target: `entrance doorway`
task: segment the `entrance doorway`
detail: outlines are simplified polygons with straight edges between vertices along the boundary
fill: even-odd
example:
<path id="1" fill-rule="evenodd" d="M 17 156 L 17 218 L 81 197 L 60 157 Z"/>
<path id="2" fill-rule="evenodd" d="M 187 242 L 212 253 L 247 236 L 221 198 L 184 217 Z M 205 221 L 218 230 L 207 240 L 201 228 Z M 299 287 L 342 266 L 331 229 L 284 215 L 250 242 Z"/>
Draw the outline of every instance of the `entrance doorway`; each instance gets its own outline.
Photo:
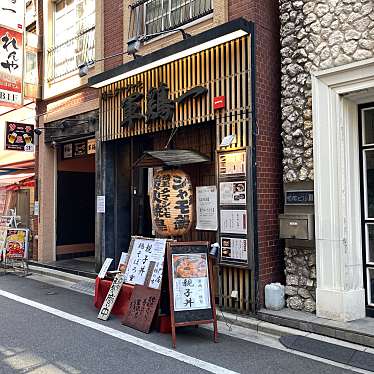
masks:
<path id="1" fill-rule="evenodd" d="M 57 175 L 57 192 L 56 217 L 57 221 L 56 234 L 56 266 L 63 268 L 76 270 L 89 273 L 93 273 L 95 268 L 95 155 L 82 152 L 75 154 L 69 151 L 70 144 L 64 145 L 59 149 Z M 76 144 L 80 145 L 82 142 L 72 144 L 73 150 Z"/>
<path id="2" fill-rule="evenodd" d="M 374 317 L 374 103 L 359 107 L 360 139 L 361 167 L 362 218 L 363 230 L 362 228 L 363 246 L 364 282 L 366 289 L 366 312 L 368 316 Z"/>

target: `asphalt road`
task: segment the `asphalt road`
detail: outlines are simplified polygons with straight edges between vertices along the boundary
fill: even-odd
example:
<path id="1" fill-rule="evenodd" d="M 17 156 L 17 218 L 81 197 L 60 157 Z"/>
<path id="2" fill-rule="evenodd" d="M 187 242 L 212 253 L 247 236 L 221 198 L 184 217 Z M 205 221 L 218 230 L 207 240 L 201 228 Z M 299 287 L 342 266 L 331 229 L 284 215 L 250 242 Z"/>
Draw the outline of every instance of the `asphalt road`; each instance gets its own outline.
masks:
<path id="1" fill-rule="evenodd" d="M 230 374 L 237 373 L 273 373 L 280 374 L 353 373 L 351 371 L 249 341 L 222 334 L 218 344 L 213 343 L 211 331 L 204 328 L 187 328 L 179 330 L 177 336 L 177 351 L 171 349 L 171 340 L 169 335 L 155 332 L 145 334 L 121 325 L 120 320 L 114 317 L 105 322 L 96 319 L 97 312 L 92 303 L 92 297 L 66 289 L 53 286 L 27 278 L 20 278 L 13 275 L 0 276 L 0 373 L 91 373 L 130 373 L 134 374 L 141 373 L 205 373 L 209 372 Z"/>

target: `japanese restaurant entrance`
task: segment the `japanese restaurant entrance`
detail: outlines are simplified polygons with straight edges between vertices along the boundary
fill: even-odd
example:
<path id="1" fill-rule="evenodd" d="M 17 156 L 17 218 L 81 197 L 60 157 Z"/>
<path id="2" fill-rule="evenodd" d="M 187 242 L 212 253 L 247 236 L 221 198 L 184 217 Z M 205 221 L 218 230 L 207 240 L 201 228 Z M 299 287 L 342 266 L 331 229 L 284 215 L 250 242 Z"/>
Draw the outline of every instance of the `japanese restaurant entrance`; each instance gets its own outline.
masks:
<path id="1" fill-rule="evenodd" d="M 122 252 L 126 252 L 132 235 L 166 237 L 181 241 L 204 240 L 221 245 L 217 267 L 219 275 L 216 290 L 222 308 L 249 314 L 255 310 L 255 218 L 254 161 L 255 151 L 253 139 L 254 106 L 252 24 L 241 18 L 205 32 L 88 79 L 90 85 L 101 91 L 99 138 L 96 161 L 97 195 L 105 198 L 105 211 L 97 215 L 96 244 L 101 249 L 96 264 L 101 265 L 107 257 L 114 258 L 117 267 Z"/>

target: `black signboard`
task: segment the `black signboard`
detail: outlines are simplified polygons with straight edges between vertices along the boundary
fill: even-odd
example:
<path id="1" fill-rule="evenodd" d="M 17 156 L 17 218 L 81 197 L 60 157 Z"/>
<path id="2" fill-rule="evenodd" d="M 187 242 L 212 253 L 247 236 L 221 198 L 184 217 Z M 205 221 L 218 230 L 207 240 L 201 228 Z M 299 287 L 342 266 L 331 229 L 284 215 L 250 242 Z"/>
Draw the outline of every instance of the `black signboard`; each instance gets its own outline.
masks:
<path id="1" fill-rule="evenodd" d="M 95 153 L 95 145 L 96 147 L 95 139 L 89 139 L 85 140 L 81 140 L 69 143 L 67 143 L 63 144 L 62 149 L 62 158 L 65 159 L 77 158 L 86 156 Z"/>
<path id="2" fill-rule="evenodd" d="M 6 127 L 5 136 L 6 136 L 5 143 L 5 150 L 27 151 L 31 151 L 30 152 L 34 151 L 34 125 L 21 123 L 11 122 L 6 122 Z"/>
<path id="3" fill-rule="evenodd" d="M 295 190 L 293 191 L 286 191 L 285 194 L 285 201 L 286 205 L 313 205 L 314 203 L 314 191 L 310 190 Z"/>
<path id="4" fill-rule="evenodd" d="M 214 328 L 214 342 L 218 339 L 217 321 L 213 287 L 214 283 L 211 259 L 209 256 L 209 244 L 206 242 L 173 242 L 168 244 L 168 270 L 171 320 L 173 347 L 175 348 L 176 344 L 176 327 L 183 326 L 195 326 L 201 324 L 208 324 L 212 323 Z"/>

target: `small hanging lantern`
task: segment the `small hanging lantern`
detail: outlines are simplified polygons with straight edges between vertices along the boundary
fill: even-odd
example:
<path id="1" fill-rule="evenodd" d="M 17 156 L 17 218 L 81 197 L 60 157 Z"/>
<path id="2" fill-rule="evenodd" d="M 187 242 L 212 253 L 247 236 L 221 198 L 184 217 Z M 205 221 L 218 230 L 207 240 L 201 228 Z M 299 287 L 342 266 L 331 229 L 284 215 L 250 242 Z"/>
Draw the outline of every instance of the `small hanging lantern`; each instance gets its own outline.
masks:
<path id="1" fill-rule="evenodd" d="M 152 221 L 157 234 L 161 236 L 180 236 L 189 232 L 192 226 L 193 214 L 193 193 L 192 184 L 189 176 L 183 171 L 179 169 L 173 169 L 156 172 L 153 178 L 153 185 L 151 199 Z"/>

